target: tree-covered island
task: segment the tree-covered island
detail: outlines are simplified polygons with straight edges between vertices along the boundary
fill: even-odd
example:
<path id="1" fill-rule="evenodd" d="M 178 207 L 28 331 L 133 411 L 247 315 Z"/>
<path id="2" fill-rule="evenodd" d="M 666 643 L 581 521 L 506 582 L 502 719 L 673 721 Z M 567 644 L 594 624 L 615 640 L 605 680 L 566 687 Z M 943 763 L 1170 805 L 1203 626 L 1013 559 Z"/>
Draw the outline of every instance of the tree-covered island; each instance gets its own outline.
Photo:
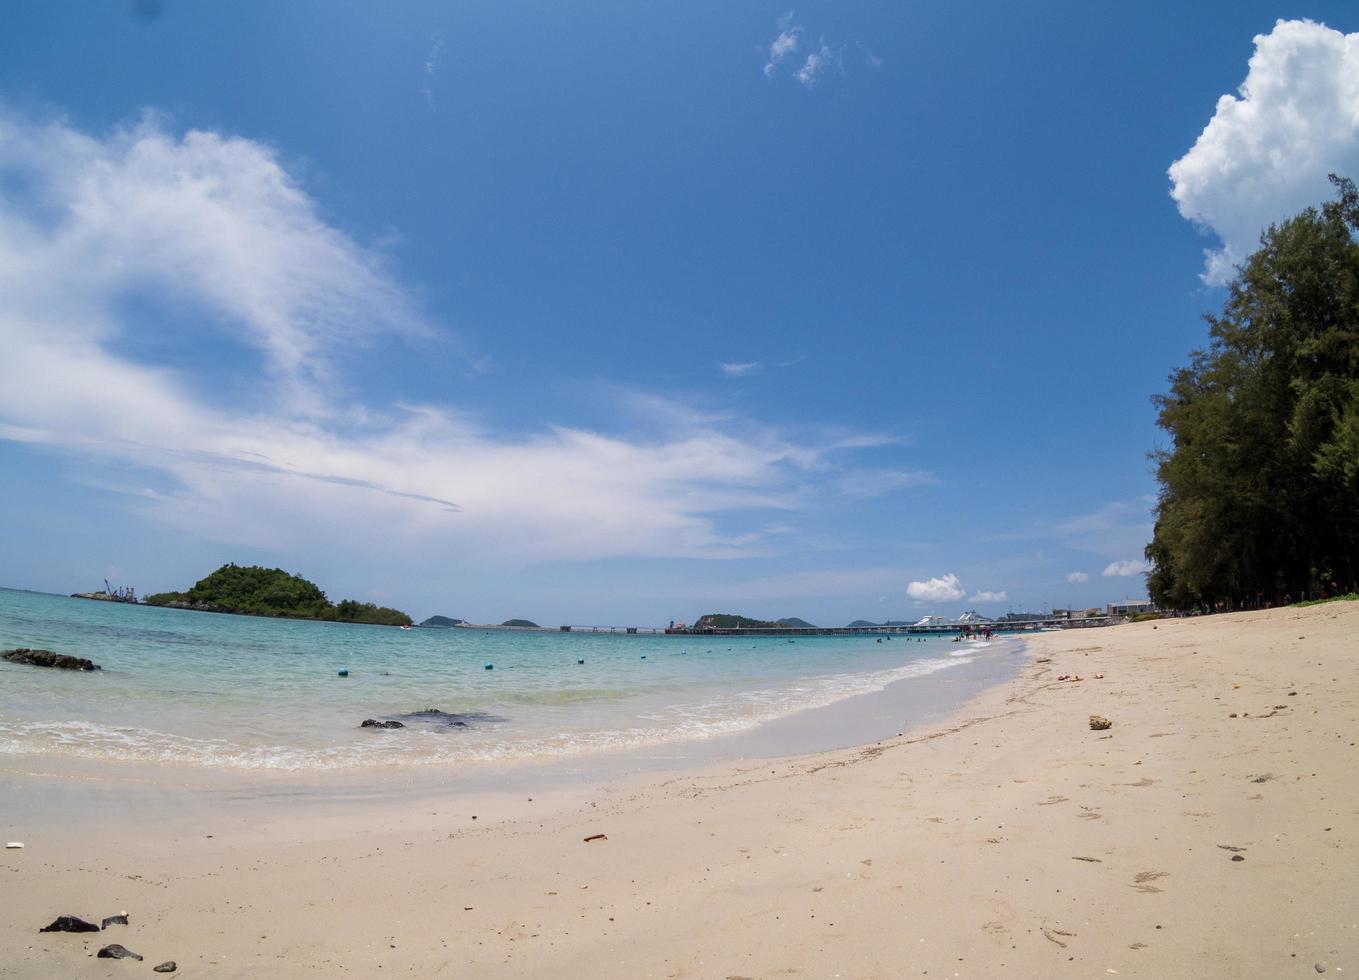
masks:
<path id="1" fill-rule="evenodd" d="M 147 604 L 176 608 L 262 616 L 382 625 L 409 626 L 413 622 L 407 614 L 398 610 L 352 599 L 333 604 L 321 589 L 310 581 L 277 568 L 269 569 L 257 566 L 240 566 L 230 562 L 199 581 L 187 591 L 158 593 L 144 597 Z"/>

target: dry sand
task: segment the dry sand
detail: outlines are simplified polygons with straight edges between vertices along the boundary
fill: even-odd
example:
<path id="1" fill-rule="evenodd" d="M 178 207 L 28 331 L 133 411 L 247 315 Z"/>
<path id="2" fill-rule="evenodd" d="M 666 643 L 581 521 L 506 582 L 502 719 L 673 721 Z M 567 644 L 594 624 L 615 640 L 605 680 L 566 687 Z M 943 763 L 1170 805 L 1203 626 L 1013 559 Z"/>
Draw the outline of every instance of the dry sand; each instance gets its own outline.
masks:
<path id="1" fill-rule="evenodd" d="M 1017 680 L 986 691 L 947 723 L 864 748 L 548 794 L 298 807 L 258 818 L 186 811 L 149 825 L 112 815 L 77 834 L 69 825 L 42 826 L 7 805 L 3 832 L 29 844 L 0 858 L 0 975 L 29 977 L 152 976 L 151 965 L 173 958 L 181 976 L 767 977 L 1302 977 L 1359 975 L 1359 676 L 1359 603 L 1336 604 L 1045 635 Z M 132 923 L 95 936 L 38 934 L 37 929 L 62 912 L 97 918 L 126 908 Z M 147 957 L 142 963 L 91 958 L 106 942 L 119 942 Z M 1109 732 L 1090 731 L 1088 716 L 1112 719 Z"/>

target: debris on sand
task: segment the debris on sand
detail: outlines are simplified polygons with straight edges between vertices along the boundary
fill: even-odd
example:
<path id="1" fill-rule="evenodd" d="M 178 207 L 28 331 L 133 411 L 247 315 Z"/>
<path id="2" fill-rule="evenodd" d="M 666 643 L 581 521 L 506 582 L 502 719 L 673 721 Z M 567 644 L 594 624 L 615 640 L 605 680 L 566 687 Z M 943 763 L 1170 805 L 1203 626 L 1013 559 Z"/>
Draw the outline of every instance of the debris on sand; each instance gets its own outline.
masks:
<path id="1" fill-rule="evenodd" d="M 608 840 L 607 835 L 601 833 L 584 837 L 584 842 L 588 843 L 597 840 Z"/>
<path id="2" fill-rule="evenodd" d="M 99 931 L 101 927 L 72 915 L 61 915 L 49 925 L 40 929 L 39 932 L 70 932 L 74 933 Z"/>
<path id="3" fill-rule="evenodd" d="M 171 973 L 177 971 L 177 965 L 175 961 L 166 961 L 153 968 L 153 971 L 159 973 Z"/>
<path id="4" fill-rule="evenodd" d="M 106 929 L 111 925 L 129 925 L 128 917 L 125 911 L 115 915 L 103 918 L 101 924 L 101 929 Z"/>
<path id="5" fill-rule="evenodd" d="M 144 960 L 142 956 L 131 951 L 119 944 L 114 943 L 101 948 L 96 955 L 99 958 L 109 958 L 118 959 L 129 958 L 139 961 Z"/>
<path id="6" fill-rule="evenodd" d="M 1089 726 L 1092 731 L 1101 731 L 1106 730 L 1112 727 L 1112 721 L 1099 715 L 1091 715 L 1089 718 Z"/>

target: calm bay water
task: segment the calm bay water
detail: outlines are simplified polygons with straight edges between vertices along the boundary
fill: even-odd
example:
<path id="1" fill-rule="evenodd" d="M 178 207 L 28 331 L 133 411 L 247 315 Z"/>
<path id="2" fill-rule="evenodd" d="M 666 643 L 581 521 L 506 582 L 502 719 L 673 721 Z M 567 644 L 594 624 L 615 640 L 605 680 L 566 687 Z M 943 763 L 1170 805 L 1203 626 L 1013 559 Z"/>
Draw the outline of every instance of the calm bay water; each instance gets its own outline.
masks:
<path id="1" fill-rule="evenodd" d="M 0 650 L 23 645 L 88 657 L 105 668 L 92 675 L 0 663 L 0 754 L 176 762 L 209 767 L 295 771 L 424 765 L 461 766 L 570 756 L 738 734 L 803 711 L 875 692 L 901 679 L 920 684 L 983 651 L 981 645 L 944 639 L 796 638 L 666 637 L 391 628 L 289 621 L 130 606 L 0 589 Z M 409 727 L 392 732 L 357 728 L 364 718 L 397 718 L 431 707 L 457 716 L 464 724 L 406 718 Z"/>

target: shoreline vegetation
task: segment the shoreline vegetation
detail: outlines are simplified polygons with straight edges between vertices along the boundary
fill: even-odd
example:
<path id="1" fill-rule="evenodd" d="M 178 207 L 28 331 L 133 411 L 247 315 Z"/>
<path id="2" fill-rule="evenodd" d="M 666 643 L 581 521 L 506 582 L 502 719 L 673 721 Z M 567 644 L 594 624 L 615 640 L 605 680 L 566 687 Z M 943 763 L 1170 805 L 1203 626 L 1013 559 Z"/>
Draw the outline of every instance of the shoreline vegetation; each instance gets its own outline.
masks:
<path id="1" fill-rule="evenodd" d="M 1154 535 L 1146 550 L 1149 595 L 1161 609 L 1215 611 L 1285 605 L 1359 592 L 1359 241 L 1359 190 L 1351 180 L 1332 175 L 1338 198 L 1268 228 L 1232 283 L 1221 315 L 1208 315 L 1209 347 L 1192 353 L 1189 365 L 1171 373 L 1169 393 L 1155 397 L 1159 426 L 1171 436 L 1171 446 L 1151 453 L 1161 487 L 1155 509 Z"/>
<path id="2" fill-rule="evenodd" d="M 199 581 L 187 591 L 158 593 L 144 597 L 144 604 L 178 609 L 293 619 L 375 625 L 412 626 L 412 618 L 402 611 L 352 599 L 332 603 L 318 586 L 303 578 L 278 568 L 268 569 L 258 566 L 239 566 L 229 562 Z"/>

